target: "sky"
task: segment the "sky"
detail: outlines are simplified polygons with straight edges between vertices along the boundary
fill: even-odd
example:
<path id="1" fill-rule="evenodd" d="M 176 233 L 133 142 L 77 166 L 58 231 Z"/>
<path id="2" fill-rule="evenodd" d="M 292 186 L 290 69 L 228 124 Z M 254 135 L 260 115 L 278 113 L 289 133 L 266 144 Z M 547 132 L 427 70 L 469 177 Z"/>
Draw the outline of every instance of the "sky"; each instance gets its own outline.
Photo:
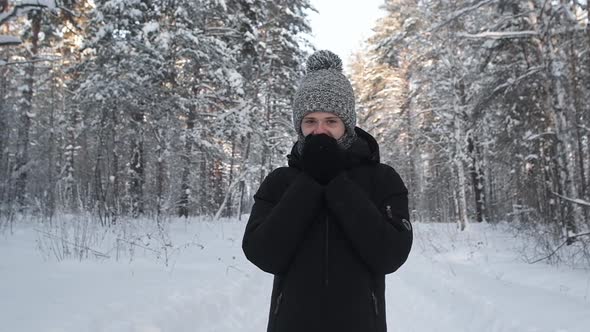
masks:
<path id="1" fill-rule="evenodd" d="M 370 36 L 372 32 L 371 30 L 377 19 L 385 15 L 385 12 L 379 8 L 385 0 L 311 0 L 312 5 L 317 9 L 319 13 L 311 13 L 309 17 L 312 28 L 313 36 L 311 40 L 317 49 L 328 49 L 339 55 L 343 60 L 345 71 L 348 65 L 350 56 L 356 51 L 360 49 L 364 40 Z"/>

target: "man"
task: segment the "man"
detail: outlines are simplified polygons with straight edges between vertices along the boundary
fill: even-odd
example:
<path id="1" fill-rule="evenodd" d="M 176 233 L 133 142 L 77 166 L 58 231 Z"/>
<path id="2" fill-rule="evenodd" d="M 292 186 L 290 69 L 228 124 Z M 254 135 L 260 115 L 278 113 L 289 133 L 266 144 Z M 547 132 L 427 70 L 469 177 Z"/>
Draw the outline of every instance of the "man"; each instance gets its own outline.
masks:
<path id="1" fill-rule="evenodd" d="M 351 84 L 343 74 L 341 60 L 330 51 L 318 51 L 307 60 L 307 72 L 294 97 L 292 118 L 299 138 L 288 157 L 289 166 L 276 169 L 267 176 L 254 197 L 255 201 L 243 238 L 243 249 L 247 258 L 261 269 L 275 275 L 268 327 L 268 332 L 355 332 L 386 331 L 385 305 L 385 275 L 394 272 L 406 261 L 411 248 L 413 236 L 409 220 L 407 190 L 402 180 L 393 168 L 380 163 L 378 144 L 373 137 L 355 125 L 354 94 Z"/>

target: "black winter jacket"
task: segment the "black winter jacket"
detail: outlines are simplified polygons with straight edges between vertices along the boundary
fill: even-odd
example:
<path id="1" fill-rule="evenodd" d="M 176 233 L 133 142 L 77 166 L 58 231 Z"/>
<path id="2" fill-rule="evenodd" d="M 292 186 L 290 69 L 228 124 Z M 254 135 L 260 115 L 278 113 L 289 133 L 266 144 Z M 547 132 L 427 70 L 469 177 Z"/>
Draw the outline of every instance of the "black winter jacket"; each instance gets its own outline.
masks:
<path id="1" fill-rule="evenodd" d="M 268 326 L 268 332 L 386 332 L 385 301 L 385 275 L 395 271 L 406 261 L 411 248 L 413 236 L 409 221 L 407 190 L 400 177 L 392 167 L 379 163 L 379 147 L 374 138 L 360 129 L 355 128 L 360 139 L 347 151 L 347 170 L 336 177 L 327 185 L 323 187 L 301 170 L 296 146 L 289 157 L 289 166 L 276 169 L 267 176 L 254 196 L 255 202 L 243 237 L 243 250 L 247 258 L 261 269 L 275 275 Z"/>

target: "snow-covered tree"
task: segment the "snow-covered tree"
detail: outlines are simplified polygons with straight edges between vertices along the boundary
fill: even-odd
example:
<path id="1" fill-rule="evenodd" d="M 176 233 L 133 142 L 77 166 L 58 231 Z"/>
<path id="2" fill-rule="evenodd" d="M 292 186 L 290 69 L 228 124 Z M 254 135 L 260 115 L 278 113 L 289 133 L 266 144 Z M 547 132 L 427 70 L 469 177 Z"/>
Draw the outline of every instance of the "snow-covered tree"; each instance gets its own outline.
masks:
<path id="1" fill-rule="evenodd" d="M 587 138 L 588 106 L 581 102 L 590 91 L 586 84 L 588 60 L 587 9 L 583 3 L 568 1 L 445 1 L 422 1 L 411 3 L 401 0 L 387 0 L 384 5 L 390 14 L 379 22 L 370 41 L 371 51 L 360 60 L 354 75 L 367 123 L 376 127 L 380 133 L 398 133 L 387 140 L 399 147 L 384 147 L 393 150 L 409 147 L 394 164 L 412 165 L 405 174 L 418 195 L 413 197 L 417 214 L 432 220 L 458 220 L 462 227 L 470 220 L 514 220 L 531 227 L 542 226 L 551 230 L 553 244 L 564 239 L 574 243 L 588 228 L 588 169 L 589 147 Z M 408 137 L 411 144 L 404 144 L 398 137 Z M 382 107 L 391 99 L 393 107 Z M 383 96 L 388 90 L 397 92 Z"/>

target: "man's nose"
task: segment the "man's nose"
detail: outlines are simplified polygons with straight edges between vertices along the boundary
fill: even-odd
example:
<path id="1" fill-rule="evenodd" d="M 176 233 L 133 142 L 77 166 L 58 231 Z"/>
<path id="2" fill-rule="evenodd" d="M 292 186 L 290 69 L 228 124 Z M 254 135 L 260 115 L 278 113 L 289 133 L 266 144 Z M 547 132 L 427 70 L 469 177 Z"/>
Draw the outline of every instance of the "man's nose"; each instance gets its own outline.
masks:
<path id="1" fill-rule="evenodd" d="M 314 135 L 323 134 L 327 134 L 328 132 L 326 127 L 324 123 L 320 121 L 315 129 L 313 133 Z"/>

